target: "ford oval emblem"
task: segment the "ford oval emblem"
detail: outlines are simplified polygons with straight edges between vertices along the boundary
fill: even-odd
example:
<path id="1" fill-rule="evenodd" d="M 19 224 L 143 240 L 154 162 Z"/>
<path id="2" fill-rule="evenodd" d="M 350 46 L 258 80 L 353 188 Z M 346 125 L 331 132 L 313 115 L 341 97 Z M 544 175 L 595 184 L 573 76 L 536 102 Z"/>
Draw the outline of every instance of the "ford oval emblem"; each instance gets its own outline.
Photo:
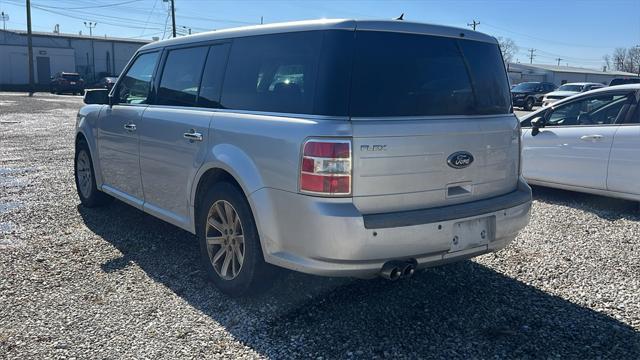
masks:
<path id="1" fill-rule="evenodd" d="M 460 151 L 452 154 L 447 158 L 447 164 L 451 167 L 457 169 L 461 169 L 469 166 L 474 161 L 474 157 L 471 153 L 464 151 Z"/>

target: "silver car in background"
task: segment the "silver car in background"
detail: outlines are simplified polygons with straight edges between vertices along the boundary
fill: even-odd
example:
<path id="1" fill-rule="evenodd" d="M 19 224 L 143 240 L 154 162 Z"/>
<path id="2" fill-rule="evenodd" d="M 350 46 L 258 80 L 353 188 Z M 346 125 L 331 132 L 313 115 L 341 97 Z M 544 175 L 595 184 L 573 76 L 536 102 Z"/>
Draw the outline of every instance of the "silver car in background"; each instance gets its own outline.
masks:
<path id="1" fill-rule="evenodd" d="M 475 31 L 399 21 L 322 20 L 257 26 L 211 32 L 147 44 L 137 52 L 108 96 L 105 90 L 89 91 L 77 118 L 76 179 L 79 197 L 84 206 L 99 206 L 113 197 L 197 235 L 200 243 L 203 265 L 212 281 L 223 292 L 236 296 L 263 289 L 272 281 L 275 266 L 324 276 L 384 277 L 390 279 L 410 276 L 416 269 L 464 259 L 501 249 L 528 223 L 532 191 L 520 176 L 520 125 L 512 110 L 507 77 L 496 39 Z"/>

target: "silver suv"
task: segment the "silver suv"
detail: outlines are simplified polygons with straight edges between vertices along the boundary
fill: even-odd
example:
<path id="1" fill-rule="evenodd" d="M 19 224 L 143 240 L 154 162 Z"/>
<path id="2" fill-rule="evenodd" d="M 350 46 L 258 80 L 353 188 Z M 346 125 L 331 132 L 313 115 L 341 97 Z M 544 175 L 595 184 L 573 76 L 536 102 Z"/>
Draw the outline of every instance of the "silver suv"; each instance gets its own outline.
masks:
<path id="1" fill-rule="evenodd" d="M 147 44 L 134 55 L 110 93 L 100 89 L 88 92 L 77 119 L 76 156 L 76 182 L 82 205 L 92 207 L 115 198 L 197 235 L 205 269 L 219 290 L 236 296 L 267 287 L 277 267 L 326 276 L 382 277 L 393 279 L 410 276 L 418 268 L 457 261 L 504 248 L 528 222 L 532 192 L 520 176 L 520 126 L 512 111 L 508 80 L 496 39 L 468 30 L 399 21 L 322 20 L 258 26 L 212 32 Z"/>

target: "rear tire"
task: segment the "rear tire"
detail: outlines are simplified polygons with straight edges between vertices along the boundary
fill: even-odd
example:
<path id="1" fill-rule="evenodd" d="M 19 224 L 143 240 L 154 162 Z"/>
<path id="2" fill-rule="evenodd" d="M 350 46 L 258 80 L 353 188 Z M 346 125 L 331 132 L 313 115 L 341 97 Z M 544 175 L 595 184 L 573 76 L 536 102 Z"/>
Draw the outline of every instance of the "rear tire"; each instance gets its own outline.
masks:
<path id="1" fill-rule="evenodd" d="M 197 227 L 196 231 L 200 246 L 202 264 L 208 277 L 220 291 L 232 297 L 252 295 L 262 292 L 271 287 L 276 275 L 276 268 L 265 262 L 256 225 L 249 205 L 243 193 L 238 187 L 226 182 L 216 184 L 209 189 L 202 199 L 198 208 L 196 221 Z"/>
<path id="2" fill-rule="evenodd" d="M 530 97 L 525 100 L 524 109 L 524 110 L 529 111 L 531 111 L 534 105 L 534 99 Z"/>
<path id="3" fill-rule="evenodd" d="M 112 201 L 112 197 L 102 192 L 97 189 L 91 156 L 88 146 L 85 141 L 79 141 L 76 146 L 76 150 L 74 162 L 74 174 L 77 192 L 83 206 L 90 208 L 102 206 Z"/>

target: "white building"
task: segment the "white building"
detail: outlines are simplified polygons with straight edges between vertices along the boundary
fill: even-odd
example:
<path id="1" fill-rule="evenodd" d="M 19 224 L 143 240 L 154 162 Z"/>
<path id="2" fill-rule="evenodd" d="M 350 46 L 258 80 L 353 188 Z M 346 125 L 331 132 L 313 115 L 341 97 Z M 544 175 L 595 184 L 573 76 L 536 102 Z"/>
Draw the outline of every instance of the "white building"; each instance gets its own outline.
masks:
<path id="1" fill-rule="evenodd" d="M 522 82 L 533 81 L 550 82 L 559 86 L 565 83 L 580 82 L 592 82 L 601 83 L 608 85 L 611 80 L 615 78 L 637 78 L 638 74 L 619 71 L 607 71 L 576 67 L 536 64 L 508 63 L 508 72 L 511 83 L 516 84 Z"/>
<path id="2" fill-rule="evenodd" d="M 44 89 L 48 88 L 50 77 L 60 71 L 80 73 L 83 78 L 90 82 L 94 80 L 94 73 L 96 78 L 109 75 L 118 75 L 137 49 L 149 41 L 66 34 L 32 32 L 34 75 L 34 81 L 38 89 Z M 27 36 L 25 31 L 13 30 L 0 30 L 0 90 L 17 90 L 26 88 L 28 84 L 28 59 Z"/>

